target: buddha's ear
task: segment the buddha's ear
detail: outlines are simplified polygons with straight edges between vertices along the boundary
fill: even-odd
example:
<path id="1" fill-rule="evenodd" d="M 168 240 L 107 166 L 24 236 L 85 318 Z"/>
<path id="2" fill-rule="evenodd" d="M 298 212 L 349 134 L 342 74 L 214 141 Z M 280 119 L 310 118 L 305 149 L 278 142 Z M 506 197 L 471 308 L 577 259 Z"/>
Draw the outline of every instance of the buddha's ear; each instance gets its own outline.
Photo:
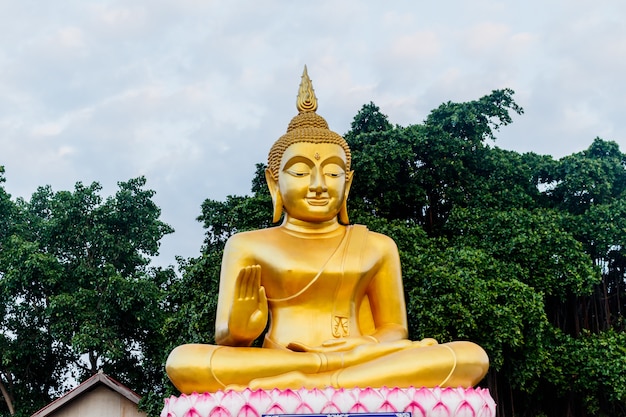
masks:
<path id="1" fill-rule="evenodd" d="M 347 202 L 349 193 L 354 176 L 354 171 L 349 171 L 346 175 L 346 189 L 345 187 L 343 202 L 339 214 L 339 219 L 342 224 L 347 225 L 349 224 L 349 219 L 347 209 Z"/>
<path id="2" fill-rule="evenodd" d="M 273 207 L 273 215 L 272 222 L 275 223 L 279 221 L 282 215 L 283 207 L 282 197 L 279 188 L 278 183 L 273 177 L 271 172 L 269 168 L 265 170 L 265 176 L 269 191 L 272 199 Z"/>

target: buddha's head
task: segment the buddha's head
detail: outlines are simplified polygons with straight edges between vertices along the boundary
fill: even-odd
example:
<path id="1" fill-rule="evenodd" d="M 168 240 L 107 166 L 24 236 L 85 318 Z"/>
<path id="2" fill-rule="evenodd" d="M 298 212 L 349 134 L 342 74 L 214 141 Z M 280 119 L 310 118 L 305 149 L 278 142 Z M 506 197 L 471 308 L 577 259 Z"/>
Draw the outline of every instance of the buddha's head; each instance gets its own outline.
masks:
<path id="1" fill-rule="evenodd" d="M 346 225 L 349 221 L 346 204 L 353 174 L 350 170 L 351 154 L 347 142 L 338 134 L 330 130 L 326 121 L 316 113 L 317 101 L 305 66 L 300 85 L 297 102 L 298 114 L 291 120 L 286 133 L 275 142 L 269 152 L 266 178 L 274 206 L 273 221 L 277 222 L 281 217 L 283 206 L 289 215 L 300 220 L 316 222 L 330 220 L 339 216 L 339 220 Z"/>

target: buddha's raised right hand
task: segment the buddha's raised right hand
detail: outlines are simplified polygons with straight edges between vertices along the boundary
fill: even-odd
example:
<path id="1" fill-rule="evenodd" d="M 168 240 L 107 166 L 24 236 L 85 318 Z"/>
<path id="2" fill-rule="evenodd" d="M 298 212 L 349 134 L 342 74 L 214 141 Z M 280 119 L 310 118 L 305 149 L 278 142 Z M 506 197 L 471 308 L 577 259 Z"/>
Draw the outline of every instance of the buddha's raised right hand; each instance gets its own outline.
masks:
<path id="1" fill-rule="evenodd" d="M 264 287 L 260 286 L 261 272 L 261 268 L 259 264 L 245 267 L 240 270 L 235 283 L 235 292 L 231 307 L 228 326 L 231 337 L 234 339 L 250 343 L 260 335 L 266 326 L 268 318 L 268 305 Z"/>

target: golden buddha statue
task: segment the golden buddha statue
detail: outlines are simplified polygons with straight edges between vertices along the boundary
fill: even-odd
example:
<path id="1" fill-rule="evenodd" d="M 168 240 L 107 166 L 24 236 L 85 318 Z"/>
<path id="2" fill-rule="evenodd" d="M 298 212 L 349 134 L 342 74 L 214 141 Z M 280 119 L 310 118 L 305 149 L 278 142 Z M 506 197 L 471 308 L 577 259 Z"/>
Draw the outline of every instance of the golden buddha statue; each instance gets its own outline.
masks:
<path id="1" fill-rule="evenodd" d="M 341 136 L 329 130 L 326 121 L 316 113 L 317 101 L 305 66 L 297 102 L 298 115 L 293 118 L 285 135 L 278 139 L 270 150 L 266 176 L 274 207 L 273 219 L 276 223 L 285 211 L 281 226 L 236 234 L 227 241 L 223 257 L 216 321 L 216 345 L 190 344 L 179 346 L 170 353 L 166 366 L 169 379 L 182 393 L 213 392 L 222 389 L 322 388 L 327 387 L 420 387 L 473 386 L 483 378 L 488 368 L 488 357 L 482 348 L 472 342 L 455 342 L 439 344 L 432 338 L 416 342 L 408 340 L 407 320 L 398 250 L 393 240 L 359 225 L 349 225 L 346 203 L 353 177 L 350 167 L 350 148 Z M 265 330 L 269 319 L 269 325 L 262 348 L 249 347 Z"/>

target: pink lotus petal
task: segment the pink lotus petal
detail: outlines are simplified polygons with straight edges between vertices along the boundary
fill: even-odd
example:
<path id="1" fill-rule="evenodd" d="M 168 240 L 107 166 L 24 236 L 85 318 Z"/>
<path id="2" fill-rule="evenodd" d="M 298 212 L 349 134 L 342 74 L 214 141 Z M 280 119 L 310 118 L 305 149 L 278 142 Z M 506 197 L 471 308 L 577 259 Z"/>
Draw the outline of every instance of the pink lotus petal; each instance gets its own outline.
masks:
<path id="1" fill-rule="evenodd" d="M 339 409 L 344 410 L 348 410 L 352 408 L 357 401 L 357 397 L 355 395 L 354 390 L 338 389 L 332 397 L 331 400 Z"/>
<path id="2" fill-rule="evenodd" d="M 257 410 L 261 414 L 265 413 L 265 410 L 267 410 L 273 402 L 272 398 L 269 393 L 265 390 L 257 390 L 247 393 L 249 394 L 247 398 L 247 403 L 253 405 Z"/>
<path id="3" fill-rule="evenodd" d="M 362 404 L 367 411 L 374 412 L 378 410 L 381 406 L 385 400 L 383 396 L 376 390 L 371 388 L 367 388 L 360 391 L 358 395 L 358 402 Z"/>
<path id="4" fill-rule="evenodd" d="M 496 415 L 495 410 L 495 405 L 492 409 L 489 405 L 485 404 L 478 412 L 476 416 L 477 417 L 493 417 Z"/>
<path id="5" fill-rule="evenodd" d="M 242 406 L 238 414 L 237 413 L 237 417 L 259 417 L 260 413 L 253 407 L 248 404 L 244 404 L 246 405 Z"/>
<path id="6" fill-rule="evenodd" d="M 413 402 L 420 404 L 426 410 L 432 410 L 439 401 L 440 390 L 421 388 L 422 389 L 416 390 L 412 398 Z"/>
<path id="7" fill-rule="evenodd" d="M 389 391 L 386 396 L 386 401 L 390 403 L 396 410 L 404 410 L 411 401 L 410 396 L 406 394 L 408 390 L 403 390 L 399 388 L 394 388 Z"/>
<path id="8" fill-rule="evenodd" d="M 282 390 L 275 388 L 271 390 L 270 389 L 269 394 L 273 401 L 276 401 L 279 397 L 282 392 Z"/>
<path id="9" fill-rule="evenodd" d="M 295 413 L 296 414 L 313 414 L 314 412 L 313 410 L 307 403 L 303 402 L 296 408 Z"/>
<path id="10" fill-rule="evenodd" d="M 410 412 L 412 416 L 413 417 L 425 417 L 427 416 L 426 412 L 423 407 L 419 404 L 415 402 L 410 402 L 403 411 L 406 412 Z"/>
<path id="11" fill-rule="evenodd" d="M 362 404 L 358 402 L 357 402 L 349 409 L 348 413 L 354 414 L 359 413 L 366 413 L 370 411 L 376 411 L 374 410 L 369 410 Z"/>
<path id="12" fill-rule="evenodd" d="M 217 400 L 214 395 L 206 393 L 198 396 L 195 401 L 195 407 L 198 413 L 202 416 L 209 416 L 212 409 L 219 405 Z"/>
<path id="13" fill-rule="evenodd" d="M 465 390 L 462 388 L 459 389 L 455 388 L 446 388 L 441 390 L 440 401 L 446 405 L 449 410 L 456 410 L 459 406 L 464 400 L 465 396 Z"/>
<path id="14" fill-rule="evenodd" d="M 341 409 L 334 403 L 329 401 L 322 409 L 320 413 L 323 414 L 332 414 L 341 413 Z"/>
<path id="15" fill-rule="evenodd" d="M 216 403 L 220 403 L 223 398 L 225 394 L 225 391 L 221 390 L 219 390 L 214 393 L 206 393 L 203 395 L 208 395 L 213 397 L 215 399 Z"/>
<path id="16" fill-rule="evenodd" d="M 202 417 L 194 407 L 191 407 L 184 415 L 184 417 Z"/>
<path id="17" fill-rule="evenodd" d="M 495 415 L 496 404 L 488 389 L 482 389 L 480 393 L 481 395 L 485 400 L 485 401 L 494 412 Z"/>
<path id="18" fill-rule="evenodd" d="M 192 405 L 190 398 L 186 395 L 183 394 L 177 398 L 172 396 L 169 403 L 170 413 L 177 417 L 182 417 L 185 415 L 186 411 L 190 409 Z"/>
<path id="19" fill-rule="evenodd" d="M 339 390 L 340 389 L 338 389 L 331 387 L 327 387 L 322 390 L 327 399 L 331 400 L 333 395 Z"/>
<path id="20" fill-rule="evenodd" d="M 302 403 L 301 399 L 298 394 L 290 389 L 287 389 L 279 393 L 277 400 L 285 411 L 285 413 L 292 414 L 298 407 Z"/>
<path id="21" fill-rule="evenodd" d="M 476 417 L 476 413 L 475 410 L 470 403 L 466 401 L 462 401 L 460 405 L 457 408 L 454 414 L 455 417 Z"/>
<path id="22" fill-rule="evenodd" d="M 490 389 L 477 387 L 478 388 L 472 388 L 477 395 L 482 397 L 486 399 L 488 398 L 491 399 L 491 395 L 489 390 Z"/>
<path id="23" fill-rule="evenodd" d="M 234 414 L 238 413 L 239 409 L 245 405 L 246 403 L 245 397 L 238 391 L 231 390 L 224 392 L 222 400 L 221 398 L 220 405 L 225 407 L 229 410 Z"/>
<path id="24" fill-rule="evenodd" d="M 209 415 L 211 417 L 232 417 L 230 412 L 225 408 L 221 406 L 218 406 L 213 409 Z"/>
<path id="25" fill-rule="evenodd" d="M 302 389 L 298 393 L 303 403 L 307 405 L 311 409 L 311 413 L 320 413 L 325 404 L 328 402 L 328 398 L 324 391 L 318 389 L 314 389 L 310 390 Z"/>
<path id="26" fill-rule="evenodd" d="M 449 409 L 444 403 L 440 402 L 433 407 L 429 417 L 452 417 L 452 414 L 451 414 Z"/>
<path id="27" fill-rule="evenodd" d="M 249 402 L 249 399 L 253 392 L 251 389 L 246 387 L 242 390 L 232 390 L 238 392 L 241 397 L 243 398 L 246 403 Z"/>
<path id="28" fill-rule="evenodd" d="M 170 398 L 165 398 L 164 401 L 164 406 L 161 412 L 159 417 L 174 417 L 168 412 L 169 408 Z M 173 399 L 176 398 L 172 396 L 171 398 Z"/>
<path id="29" fill-rule="evenodd" d="M 372 410 L 372 411 L 383 412 L 396 412 L 398 411 L 390 402 L 386 401 L 376 410 Z"/>
<path id="30" fill-rule="evenodd" d="M 496 415 L 496 404 L 490 393 L 488 389 L 480 388 L 476 388 L 474 395 L 468 396 L 467 400 L 472 404 L 477 416 L 488 417 L 492 417 Z"/>
<path id="31" fill-rule="evenodd" d="M 485 399 L 479 392 L 479 391 L 472 388 L 467 389 L 461 389 L 464 394 L 464 401 L 470 404 L 475 413 L 479 413 L 478 412 L 485 404 Z"/>
<path id="32" fill-rule="evenodd" d="M 286 414 L 285 410 L 279 405 L 280 404 L 275 403 L 273 404 L 272 404 L 265 414 Z"/>

